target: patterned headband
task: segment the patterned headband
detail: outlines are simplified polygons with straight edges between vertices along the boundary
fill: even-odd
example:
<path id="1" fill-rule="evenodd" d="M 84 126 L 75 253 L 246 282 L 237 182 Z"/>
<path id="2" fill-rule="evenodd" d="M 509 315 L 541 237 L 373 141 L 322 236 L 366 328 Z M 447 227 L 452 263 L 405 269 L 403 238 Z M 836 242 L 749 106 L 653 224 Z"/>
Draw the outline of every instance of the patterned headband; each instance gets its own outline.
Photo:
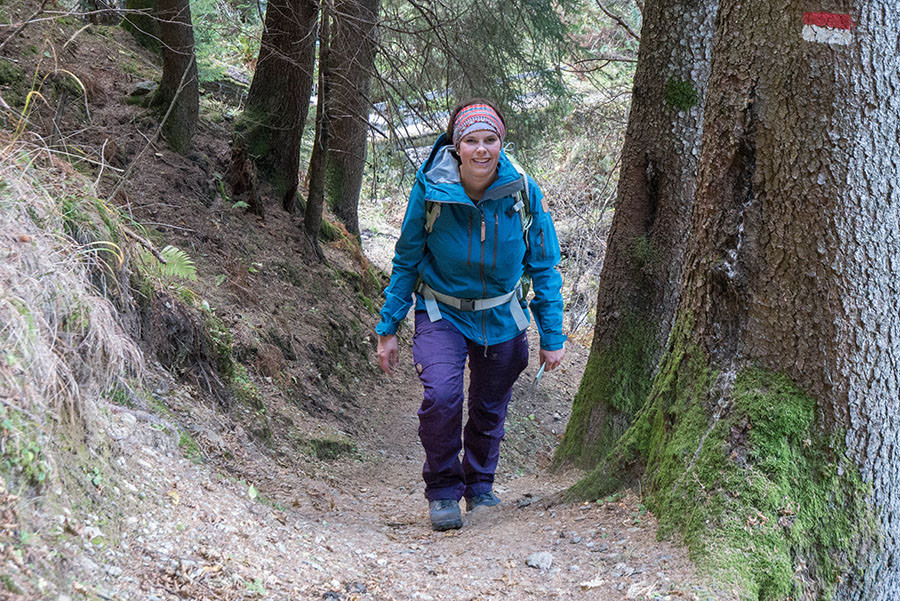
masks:
<path id="1" fill-rule="evenodd" d="M 454 145 L 458 146 L 459 142 L 464 136 L 473 131 L 486 130 L 494 132 L 502 141 L 505 136 L 505 128 L 501 119 L 496 111 L 487 104 L 471 104 L 460 110 L 455 119 L 452 140 Z"/>

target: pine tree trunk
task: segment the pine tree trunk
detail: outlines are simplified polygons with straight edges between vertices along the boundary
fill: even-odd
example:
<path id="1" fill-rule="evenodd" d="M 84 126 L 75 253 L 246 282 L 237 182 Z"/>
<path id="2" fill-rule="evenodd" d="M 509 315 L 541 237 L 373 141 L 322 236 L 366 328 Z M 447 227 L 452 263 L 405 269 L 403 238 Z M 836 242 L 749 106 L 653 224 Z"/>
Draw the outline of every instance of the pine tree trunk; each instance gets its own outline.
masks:
<path id="1" fill-rule="evenodd" d="M 359 236 L 358 206 L 367 149 L 368 116 L 370 107 L 369 90 L 374 63 L 377 18 L 380 0 L 336 0 L 335 6 L 334 30 L 332 34 L 330 77 L 330 112 L 329 141 L 325 171 L 325 191 L 328 204 L 350 233 Z"/>
<path id="2" fill-rule="evenodd" d="M 92 24 L 97 25 L 113 25 L 118 24 L 121 19 L 115 0 L 80 0 L 79 5 L 79 9 L 87 13 L 86 20 Z"/>
<path id="3" fill-rule="evenodd" d="M 330 57 L 332 9 L 325 0 L 322 7 L 320 20 L 321 24 L 319 38 L 319 89 L 316 113 L 316 132 L 308 170 L 309 176 L 309 187 L 304 219 L 304 232 L 309 246 L 320 261 L 325 259 L 318 240 L 322 222 L 325 194 L 325 166 L 330 133 L 330 77 Z"/>
<path id="4" fill-rule="evenodd" d="M 286 209 L 293 211 L 299 178 L 298 171 L 301 140 L 308 111 L 314 71 L 316 28 L 319 3 L 313 0 L 270 0 L 266 9 L 265 24 L 257 66 L 248 94 L 246 107 L 236 126 L 232 150 L 233 157 L 247 156 L 254 164 L 259 175 L 272 182 L 276 193 Z M 240 161 L 232 160 L 232 171 L 252 171 Z M 246 179 L 240 172 L 236 172 L 230 178 L 239 181 Z M 251 198 L 258 196 L 253 192 Z"/>
<path id="5" fill-rule="evenodd" d="M 142 45 L 155 51 L 159 49 L 160 27 L 158 16 L 159 4 L 157 0 L 125 0 L 124 5 L 126 10 L 123 17 L 122 26 L 133 34 Z"/>
<path id="6" fill-rule="evenodd" d="M 675 314 L 694 194 L 713 32 L 718 0 L 703 0 L 689 5 L 649 1 L 645 7 L 639 55 L 626 139 L 623 148 L 616 208 L 599 285 L 596 323 L 590 358 L 557 459 L 590 465 L 626 430 L 647 395 L 652 374 L 662 353 Z"/>
<path id="7" fill-rule="evenodd" d="M 894 601 L 900 588 L 900 406 L 900 289 L 900 188 L 897 177 L 900 154 L 896 123 L 900 108 L 899 14 L 872 0 L 843 3 L 846 14 L 804 13 L 808 5 L 784 0 L 721 0 L 693 216 L 678 317 L 648 402 L 633 427 L 620 439 L 616 454 L 580 486 L 581 493 L 597 494 L 603 476 L 624 465 L 645 466 L 642 489 L 664 532 L 679 531 L 698 560 L 734 580 L 746 598 Z"/>
<path id="8" fill-rule="evenodd" d="M 194 39 L 189 0 L 159 0 L 160 38 L 162 44 L 163 70 L 161 81 L 152 103 L 164 113 L 169 113 L 162 128 L 162 135 L 175 151 L 184 154 L 190 149 L 199 114 L 199 91 L 196 62 L 194 52 Z"/>

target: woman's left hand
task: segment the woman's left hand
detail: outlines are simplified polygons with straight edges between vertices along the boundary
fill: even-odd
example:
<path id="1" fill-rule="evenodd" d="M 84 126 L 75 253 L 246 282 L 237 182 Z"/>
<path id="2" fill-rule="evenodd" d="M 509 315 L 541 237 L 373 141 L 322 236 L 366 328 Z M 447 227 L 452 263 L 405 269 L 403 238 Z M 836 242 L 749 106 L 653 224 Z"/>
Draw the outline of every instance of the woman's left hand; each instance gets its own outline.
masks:
<path id="1" fill-rule="evenodd" d="M 564 347 L 557 350 L 548 350 L 540 349 L 539 354 L 540 364 L 546 364 L 546 371 L 552 371 L 560 365 L 565 354 L 565 349 Z"/>

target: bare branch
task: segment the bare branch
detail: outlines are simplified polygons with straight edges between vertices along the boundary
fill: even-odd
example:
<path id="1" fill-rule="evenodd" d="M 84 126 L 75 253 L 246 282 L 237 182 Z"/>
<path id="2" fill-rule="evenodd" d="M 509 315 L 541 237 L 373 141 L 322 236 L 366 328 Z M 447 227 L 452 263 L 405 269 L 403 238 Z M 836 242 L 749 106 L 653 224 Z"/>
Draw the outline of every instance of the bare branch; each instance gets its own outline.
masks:
<path id="1" fill-rule="evenodd" d="M 617 23 L 633 38 L 638 41 L 640 41 L 640 36 L 634 32 L 630 26 L 624 21 L 624 19 L 610 11 L 603 3 L 602 0 L 596 0 L 596 3 L 602 12 L 603 12 Z"/>

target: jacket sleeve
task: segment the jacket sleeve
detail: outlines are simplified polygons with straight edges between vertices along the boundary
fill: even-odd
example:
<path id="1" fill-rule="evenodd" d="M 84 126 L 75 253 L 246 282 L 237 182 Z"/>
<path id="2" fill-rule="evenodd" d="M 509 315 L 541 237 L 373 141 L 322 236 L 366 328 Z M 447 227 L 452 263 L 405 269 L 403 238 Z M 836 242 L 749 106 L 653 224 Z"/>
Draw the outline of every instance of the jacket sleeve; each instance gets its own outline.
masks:
<path id="1" fill-rule="evenodd" d="M 534 296 L 529 305 L 531 311 L 534 316 L 540 337 L 540 347 L 545 350 L 559 350 L 568 337 L 563 332 L 563 320 L 562 277 L 556 267 L 561 257 L 558 239 L 550 213 L 544 210 L 543 194 L 534 181 L 529 177 L 529 196 L 533 220 L 528 232 L 529 242 L 524 261 L 526 273 L 531 276 Z"/>
<path id="2" fill-rule="evenodd" d="M 396 244 L 390 281 L 385 291 L 385 301 L 380 313 L 381 318 L 375 328 L 376 334 L 387 335 L 395 334 L 400 324 L 405 318 L 413 302 L 412 295 L 419 273 L 419 266 L 424 256 L 426 239 L 424 189 L 423 185 L 417 181 L 411 192 L 406 212 L 401 228 L 400 236 Z"/>

